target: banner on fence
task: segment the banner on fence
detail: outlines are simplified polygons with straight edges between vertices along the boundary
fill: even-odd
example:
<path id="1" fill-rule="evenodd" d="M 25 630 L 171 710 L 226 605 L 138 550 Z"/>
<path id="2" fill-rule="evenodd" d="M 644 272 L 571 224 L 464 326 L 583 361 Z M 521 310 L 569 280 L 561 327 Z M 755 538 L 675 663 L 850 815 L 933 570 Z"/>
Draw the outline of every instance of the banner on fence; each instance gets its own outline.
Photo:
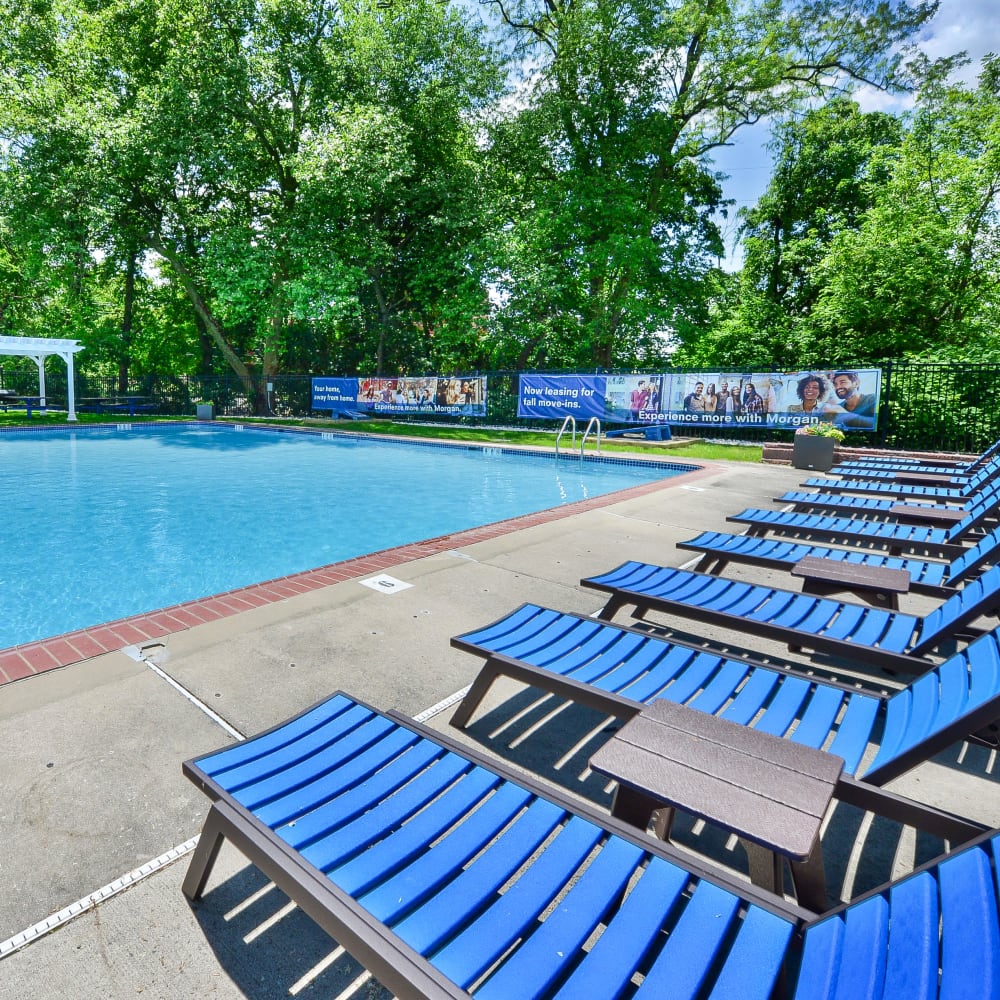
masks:
<path id="1" fill-rule="evenodd" d="M 877 369 L 828 369 L 777 373 L 725 371 L 672 375 L 666 412 L 643 418 L 672 423 L 700 425 L 730 424 L 750 426 L 796 427 L 827 421 L 845 430 L 874 430 L 877 425 L 878 404 L 881 391 L 881 371 Z"/>
<path id="2" fill-rule="evenodd" d="M 317 410 L 330 410 L 335 413 L 357 410 L 358 379 L 354 378 L 324 378 L 313 378 L 311 383 L 312 395 L 311 408 Z"/>
<path id="3" fill-rule="evenodd" d="M 518 416 L 555 419 L 597 417 L 608 422 L 696 425 L 701 426 L 724 425 L 796 427 L 819 422 L 831 422 L 845 430 L 875 430 L 882 377 L 879 369 L 828 370 L 777 373 L 721 371 L 675 374 L 586 376 L 564 375 L 555 376 L 523 375 L 519 378 Z"/>
<path id="4" fill-rule="evenodd" d="M 484 416 L 486 412 L 486 378 L 479 376 L 450 377 L 442 378 L 429 376 L 406 378 L 313 378 L 312 383 L 312 408 L 340 413 L 361 411 L 382 414 L 437 413 L 453 416 Z"/>
<path id="5" fill-rule="evenodd" d="M 519 380 L 518 417 L 555 419 L 564 420 L 567 416 L 576 419 L 605 418 L 606 376 L 551 375 L 520 375 Z"/>

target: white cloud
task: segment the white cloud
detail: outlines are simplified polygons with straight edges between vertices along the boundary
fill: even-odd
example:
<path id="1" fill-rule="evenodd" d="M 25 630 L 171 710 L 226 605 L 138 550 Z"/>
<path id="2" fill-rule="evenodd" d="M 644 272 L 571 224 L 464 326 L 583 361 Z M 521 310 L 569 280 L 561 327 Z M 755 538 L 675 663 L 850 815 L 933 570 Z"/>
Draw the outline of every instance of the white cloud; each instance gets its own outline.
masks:
<path id="1" fill-rule="evenodd" d="M 917 44 L 925 54 L 932 58 L 945 57 L 965 50 L 973 62 L 962 70 L 961 77 L 971 82 L 977 78 L 982 58 L 990 52 L 1000 52 L 1000 10 L 996 0 L 941 0 L 938 13 L 925 29 Z"/>
<path id="2" fill-rule="evenodd" d="M 956 55 L 965 51 L 970 61 L 956 71 L 953 80 L 974 86 L 980 72 L 983 57 L 991 52 L 1000 52 L 1000 10 L 996 0 L 941 0 L 938 12 L 914 43 L 916 47 L 932 60 Z M 900 113 L 913 107 L 913 95 L 890 94 L 872 87 L 862 87 L 853 95 L 864 112 Z"/>

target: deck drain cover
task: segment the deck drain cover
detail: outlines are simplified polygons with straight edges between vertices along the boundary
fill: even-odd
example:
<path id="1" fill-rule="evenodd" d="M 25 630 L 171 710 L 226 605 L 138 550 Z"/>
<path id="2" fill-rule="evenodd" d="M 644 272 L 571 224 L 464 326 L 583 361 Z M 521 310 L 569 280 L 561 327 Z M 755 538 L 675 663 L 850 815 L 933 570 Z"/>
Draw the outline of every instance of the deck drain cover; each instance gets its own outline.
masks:
<path id="1" fill-rule="evenodd" d="M 385 574 L 382 574 L 360 581 L 364 585 L 378 592 L 385 594 L 392 594 L 412 587 L 413 585 L 400 580 Z"/>

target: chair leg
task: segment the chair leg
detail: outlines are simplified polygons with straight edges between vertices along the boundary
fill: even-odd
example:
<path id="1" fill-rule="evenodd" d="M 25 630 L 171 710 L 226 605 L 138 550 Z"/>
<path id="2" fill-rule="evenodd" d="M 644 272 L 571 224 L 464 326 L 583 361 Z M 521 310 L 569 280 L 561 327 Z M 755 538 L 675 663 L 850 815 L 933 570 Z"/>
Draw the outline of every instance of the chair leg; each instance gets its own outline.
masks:
<path id="1" fill-rule="evenodd" d="M 201 898 L 209 876 L 217 859 L 219 851 L 225 838 L 222 828 L 222 821 L 214 807 L 210 810 L 182 886 L 182 891 L 193 903 Z"/>
<path id="2" fill-rule="evenodd" d="M 827 897 L 824 862 L 821 845 L 818 836 L 809 858 L 803 861 L 792 861 L 790 865 L 797 898 L 800 905 L 817 913 L 822 912 L 827 908 Z"/>
<path id="3" fill-rule="evenodd" d="M 655 798 L 639 790 L 620 784 L 615 789 L 611 812 L 612 816 L 644 831 L 648 830 L 651 820 L 662 804 Z M 672 818 L 673 809 L 670 816 L 657 817 L 657 827 L 668 833 Z"/>
<path id="4" fill-rule="evenodd" d="M 778 895 L 783 894 L 783 865 L 782 858 L 767 848 L 743 838 L 739 838 L 746 854 L 748 865 L 748 871 L 752 883 Z"/>
<path id="5" fill-rule="evenodd" d="M 714 575 L 719 575 L 728 563 L 729 559 L 724 559 L 713 553 L 705 553 L 701 558 L 694 568 L 694 571 Z"/>
<path id="6" fill-rule="evenodd" d="M 471 717 L 482 701 L 500 672 L 499 667 L 488 657 L 473 683 L 453 714 L 450 720 L 450 725 L 459 729 L 465 729 Z"/>
<path id="7" fill-rule="evenodd" d="M 612 596 L 603 608 L 598 612 L 596 616 L 599 620 L 608 621 L 612 621 L 619 610 L 624 606 L 625 602 L 619 598 Z"/>

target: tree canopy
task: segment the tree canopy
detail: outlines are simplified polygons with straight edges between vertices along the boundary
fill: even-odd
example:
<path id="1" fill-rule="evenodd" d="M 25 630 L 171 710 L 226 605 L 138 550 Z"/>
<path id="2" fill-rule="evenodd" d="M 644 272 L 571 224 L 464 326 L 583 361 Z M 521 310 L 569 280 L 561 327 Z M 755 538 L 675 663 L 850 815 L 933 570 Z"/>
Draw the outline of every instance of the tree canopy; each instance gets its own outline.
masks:
<path id="1" fill-rule="evenodd" d="M 727 363 L 767 365 L 876 360 L 892 356 L 962 357 L 989 351 L 997 310 L 1000 66 L 988 57 L 976 88 L 949 83 L 952 63 L 904 62 L 905 46 L 933 17 L 937 4 L 849 0 L 482 0 L 477 7 L 420 0 L 0 0 L 0 322 L 3 332 L 79 337 L 88 347 L 85 364 L 122 379 L 149 372 L 273 375 L 285 372 L 385 373 L 469 368 Z M 775 121 L 775 169 L 766 193 L 742 218 L 743 266 L 735 275 L 723 271 L 721 224 L 730 209 L 712 155 L 746 125 Z M 858 85 L 918 92 L 908 114 L 864 113 L 850 95 Z"/>

